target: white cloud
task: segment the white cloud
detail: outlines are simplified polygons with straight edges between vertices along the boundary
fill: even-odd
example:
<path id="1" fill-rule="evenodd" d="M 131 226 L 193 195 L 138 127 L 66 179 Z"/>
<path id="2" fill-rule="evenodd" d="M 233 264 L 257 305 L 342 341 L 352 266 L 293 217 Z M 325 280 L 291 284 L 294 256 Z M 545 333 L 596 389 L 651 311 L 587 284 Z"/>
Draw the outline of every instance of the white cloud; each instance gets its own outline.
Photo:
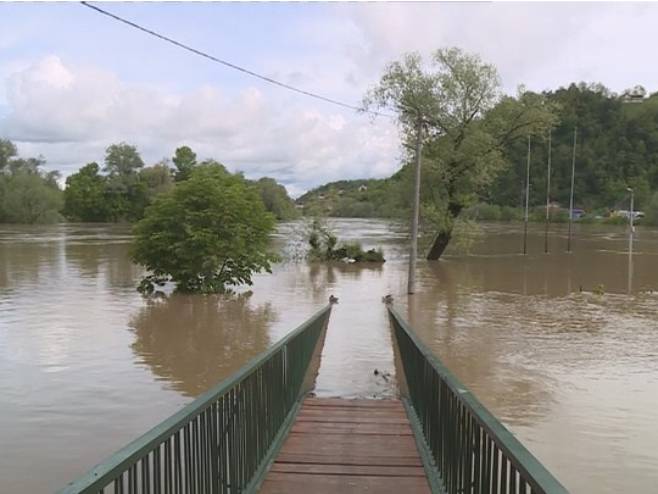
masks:
<path id="1" fill-rule="evenodd" d="M 233 169 L 243 171 L 249 176 L 271 175 L 289 185 L 291 191 L 300 192 L 310 185 L 347 177 L 382 176 L 389 174 L 398 166 L 398 137 L 393 123 L 380 119 L 373 125 L 367 117 L 344 113 L 322 105 L 314 106 L 304 99 L 293 103 L 272 97 L 251 86 L 235 95 L 226 94 L 220 87 L 208 85 L 183 93 L 168 92 L 156 87 L 124 83 L 113 73 L 98 68 L 71 66 L 55 56 L 49 56 L 28 67 L 11 74 L 7 80 L 7 115 L 0 119 L 0 134 L 17 142 L 22 154 L 43 154 L 51 167 L 58 167 L 67 175 L 88 161 L 102 161 L 104 148 L 111 143 L 125 141 L 137 145 L 147 161 L 153 162 L 172 154 L 176 146 L 189 144 L 200 157 L 214 157 Z"/>
<path id="2" fill-rule="evenodd" d="M 133 63 L 150 52 L 137 46 L 134 53 L 119 53 L 115 59 L 99 59 L 95 54 L 69 55 L 66 44 L 78 28 L 75 24 L 52 49 L 62 56 L 34 57 L 15 48 L 16 61 L 3 60 L 0 64 L 0 135 L 16 139 L 22 154 L 43 154 L 51 165 L 68 174 L 90 160 L 102 161 L 105 146 L 122 140 L 136 144 L 150 163 L 172 154 L 177 145 L 188 144 L 202 157 L 212 157 L 251 176 L 270 174 L 298 192 L 316 184 L 337 179 L 388 175 L 399 166 L 399 137 L 392 122 L 380 119 L 372 126 L 369 118 L 227 72 L 219 72 L 166 46 L 157 54 L 160 61 L 169 53 L 176 57 L 176 69 L 146 64 L 141 72 Z M 658 72 L 652 69 L 653 49 L 658 43 L 658 4 L 564 3 L 392 3 L 334 4 L 320 8 L 299 4 L 298 14 L 286 26 L 287 49 L 269 47 L 268 37 L 243 27 L 251 42 L 242 57 L 250 67 L 287 82 L 355 105 L 379 78 L 386 63 L 411 50 L 427 55 L 438 47 L 459 46 L 498 66 L 505 90 L 512 93 L 521 82 L 536 91 L 580 81 L 601 82 L 616 92 L 640 83 L 652 91 L 658 90 Z M 28 27 L 14 26 L 15 35 L 0 34 L 0 46 L 18 47 Z M 105 65 L 85 66 L 71 64 L 70 60 L 102 60 Z M 216 74 L 232 86 L 206 84 Z M 31 39 L 44 29 L 33 29 Z M 149 85 L 134 81 L 156 80 Z"/>
<path id="3" fill-rule="evenodd" d="M 516 3 L 404 3 L 392 2 L 373 4 L 357 4 L 347 16 L 358 28 L 365 42 L 349 52 L 361 70 L 376 78 L 386 62 L 398 58 L 403 52 L 416 51 L 426 55 L 440 47 L 455 46 L 480 54 L 482 58 L 498 67 L 505 89 L 511 92 L 522 83 L 535 90 L 553 89 L 558 86 L 580 81 L 601 82 L 617 91 L 639 83 L 658 89 L 658 73 L 651 69 L 654 48 L 658 42 L 658 4 L 623 3 Z"/>

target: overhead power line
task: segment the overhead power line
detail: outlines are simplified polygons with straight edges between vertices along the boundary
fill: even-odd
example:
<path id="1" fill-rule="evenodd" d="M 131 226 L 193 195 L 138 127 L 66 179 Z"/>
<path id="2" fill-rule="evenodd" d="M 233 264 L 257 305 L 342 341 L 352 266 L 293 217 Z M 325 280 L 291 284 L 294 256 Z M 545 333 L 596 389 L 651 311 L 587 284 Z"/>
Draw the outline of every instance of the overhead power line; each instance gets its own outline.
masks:
<path id="1" fill-rule="evenodd" d="M 152 30 L 82 0 L 82 5 L 111 18 L 187 51 L 248 75 L 257 78 L 266 82 L 294 92 L 329 103 L 335 105 L 357 111 L 365 112 L 374 115 L 394 118 L 393 115 L 386 114 L 361 108 L 355 105 L 350 104 L 312 92 L 304 90 L 258 73 L 214 56 L 185 44 Z"/>

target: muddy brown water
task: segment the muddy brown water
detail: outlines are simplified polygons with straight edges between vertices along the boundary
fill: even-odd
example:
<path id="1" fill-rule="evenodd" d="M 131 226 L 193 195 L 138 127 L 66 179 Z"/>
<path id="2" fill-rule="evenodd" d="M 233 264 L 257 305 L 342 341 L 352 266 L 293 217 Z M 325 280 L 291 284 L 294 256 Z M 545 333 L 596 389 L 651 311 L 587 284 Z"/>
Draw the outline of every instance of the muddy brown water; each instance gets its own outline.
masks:
<path id="1" fill-rule="evenodd" d="M 142 272 L 129 261 L 129 229 L 104 225 L 60 225 L 44 227 L 0 226 L 0 493 L 43 493 L 55 491 L 240 367 L 324 305 L 330 293 L 341 300 L 332 313 L 316 387 L 320 396 L 380 397 L 396 395 L 394 379 L 387 381 L 373 374 L 374 369 L 394 374 L 390 331 L 381 297 L 389 293 L 425 342 L 573 493 L 657 492 L 658 473 L 658 293 L 658 231 L 638 228 L 630 289 L 626 229 L 619 227 L 578 227 L 572 254 L 565 254 L 565 228 L 554 226 L 549 255 L 543 255 L 543 227 L 530 227 L 529 256 L 521 257 L 521 227 L 514 225 L 485 225 L 467 254 L 452 248 L 440 263 L 419 263 L 418 294 L 406 300 L 406 237 L 395 224 L 371 220 L 332 221 L 337 236 L 384 248 L 388 261 L 383 266 L 311 265 L 304 262 L 282 262 L 271 275 L 258 275 L 250 292 L 229 299 L 215 296 L 172 296 L 165 300 L 145 301 L 133 289 Z M 299 225 L 283 224 L 274 243 L 286 255 L 299 252 L 293 240 Z"/>

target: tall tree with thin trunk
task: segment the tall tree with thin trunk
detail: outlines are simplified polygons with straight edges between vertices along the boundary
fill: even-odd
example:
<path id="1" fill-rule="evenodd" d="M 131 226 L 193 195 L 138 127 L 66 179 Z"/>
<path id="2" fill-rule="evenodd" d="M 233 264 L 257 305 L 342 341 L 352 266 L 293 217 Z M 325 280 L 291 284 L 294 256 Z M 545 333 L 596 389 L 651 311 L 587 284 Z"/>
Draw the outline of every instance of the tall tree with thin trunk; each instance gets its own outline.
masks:
<path id="1" fill-rule="evenodd" d="M 414 137 L 414 117 L 421 113 L 425 128 L 423 155 L 423 184 L 421 190 L 421 228 L 433 238 L 427 255 L 428 260 L 439 259 L 452 238 L 454 225 L 462 210 L 473 202 L 505 166 L 504 148 L 512 140 L 542 131 L 554 122 L 555 108 L 540 95 L 520 90 L 517 97 L 505 96 L 500 89 L 500 80 L 496 69 L 493 65 L 485 63 L 476 55 L 466 53 L 457 48 L 437 49 L 426 67 L 418 54 L 406 55 L 401 62 L 394 62 L 387 67 L 378 85 L 369 92 L 364 101 L 366 108 L 389 108 L 397 113 L 405 145 L 409 147 Z"/>

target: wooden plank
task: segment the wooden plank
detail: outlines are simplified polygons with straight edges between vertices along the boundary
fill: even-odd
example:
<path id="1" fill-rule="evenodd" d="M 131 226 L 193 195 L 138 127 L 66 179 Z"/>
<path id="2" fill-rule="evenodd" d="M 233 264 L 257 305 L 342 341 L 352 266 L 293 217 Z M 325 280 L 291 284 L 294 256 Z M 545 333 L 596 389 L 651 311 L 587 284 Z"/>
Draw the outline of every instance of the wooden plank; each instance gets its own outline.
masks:
<path id="1" fill-rule="evenodd" d="M 409 425 L 404 423 L 384 424 L 378 422 L 364 423 L 342 422 L 296 422 L 290 433 L 301 433 L 356 434 L 371 434 L 394 435 L 412 435 L 413 433 Z"/>
<path id="2" fill-rule="evenodd" d="M 430 494 L 426 478 L 420 477 L 394 477 L 372 476 L 331 476 L 307 474 L 298 474 L 271 472 L 267 476 L 261 491 L 270 494 L 299 494 L 303 493 L 328 494 L 376 493 L 381 494 L 417 493 Z"/>
<path id="3" fill-rule="evenodd" d="M 300 453 L 304 452 L 328 455 L 340 455 L 348 453 L 354 456 L 414 456 L 418 454 L 415 441 L 412 436 L 393 436 L 375 435 L 365 438 L 361 436 L 326 434 L 314 434 L 310 437 L 305 434 L 290 434 L 284 445 L 285 452 Z"/>
<path id="4" fill-rule="evenodd" d="M 399 400 L 352 399 L 330 398 L 308 398 L 304 400 L 304 407 L 306 408 L 314 406 L 329 407 L 333 406 L 346 407 L 361 407 L 378 409 L 389 408 L 396 408 L 405 409 Z"/>
<path id="5" fill-rule="evenodd" d="M 368 418 L 360 417 L 342 417 L 338 416 L 324 417 L 302 416 L 298 418 L 297 422 L 302 423 L 312 423 L 325 424 L 332 423 L 355 424 L 378 424 L 383 425 L 390 424 L 405 425 L 409 422 L 402 417 L 398 418 L 384 418 L 366 417 Z"/>
<path id="6" fill-rule="evenodd" d="M 287 463 L 327 464 L 362 466 L 423 466 L 419 457 L 407 456 L 403 457 L 389 456 L 369 456 L 371 457 L 355 456 L 346 454 L 340 457 L 309 453 L 291 453 L 281 452 L 277 457 L 276 462 Z"/>
<path id="7" fill-rule="evenodd" d="M 311 416 L 346 416 L 361 417 L 365 418 L 370 417 L 378 417 L 382 418 L 391 417 L 407 418 L 404 410 L 386 410 L 388 411 L 371 410 L 360 408 L 336 409 L 323 409 L 319 407 L 315 407 L 315 409 L 301 409 L 300 414 Z"/>
<path id="8" fill-rule="evenodd" d="M 288 473 L 301 473 L 314 474 L 337 475 L 354 475 L 377 476 L 385 476 L 402 477 L 406 476 L 425 477 L 425 473 L 423 467 L 413 466 L 395 466 L 363 465 L 310 464 L 300 463 L 275 463 L 270 470 L 271 472 Z"/>
<path id="9" fill-rule="evenodd" d="M 262 485 L 261 492 L 268 494 L 290 494 L 311 492 L 320 494 L 370 492 L 384 493 L 429 494 L 429 487 L 411 428 L 403 406 L 398 400 L 352 400 L 309 398 L 304 402 L 291 431 Z"/>

